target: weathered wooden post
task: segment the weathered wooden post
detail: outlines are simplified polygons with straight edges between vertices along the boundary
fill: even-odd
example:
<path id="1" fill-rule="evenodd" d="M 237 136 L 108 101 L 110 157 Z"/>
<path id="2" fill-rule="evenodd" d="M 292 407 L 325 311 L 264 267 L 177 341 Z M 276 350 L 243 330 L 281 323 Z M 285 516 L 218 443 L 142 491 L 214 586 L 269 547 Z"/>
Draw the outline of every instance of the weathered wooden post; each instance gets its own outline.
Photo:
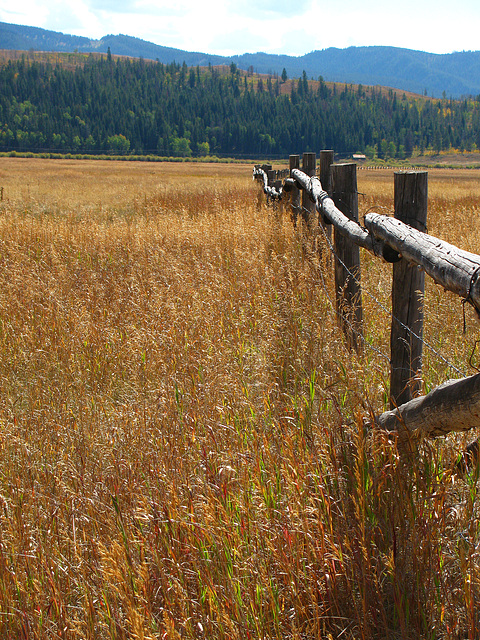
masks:
<path id="1" fill-rule="evenodd" d="M 302 215 L 307 232 L 310 233 L 314 224 L 316 205 L 311 199 L 309 195 L 306 191 L 303 191 L 302 196 Z M 316 175 L 316 154 L 308 152 L 303 154 L 302 163 L 302 171 L 307 175 L 311 177 Z"/>
<path id="2" fill-rule="evenodd" d="M 320 180 L 323 190 L 330 195 L 332 194 L 332 188 L 331 184 L 332 180 L 331 173 L 331 167 L 334 162 L 334 150 L 322 150 L 320 153 Z M 331 225 L 324 216 L 321 216 L 322 225 L 328 238 L 331 239 Z"/>
<path id="3" fill-rule="evenodd" d="M 422 269 L 404 260 L 393 264 L 391 345 L 391 374 L 390 395 L 392 408 L 409 401 L 421 392 L 421 381 L 420 377 L 422 365 L 423 308 L 425 285 L 425 275 Z M 394 175 L 395 218 L 420 231 L 426 231 L 428 196 L 428 172 L 399 172 Z"/>
<path id="4" fill-rule="evenodd" d="M 276 178 L 276 172 L 272 169 L 271 169 L 267 171 L 266 170 L 268 182 L 268 186 L 273 186 Z"/>
<path id="5" fill-rule="evenodd" d="M 363 331 L 362 327 L 363 317 L 360 278 L 360 257 L 359 246 L 350 241 L 335 229 L 334 234 L 335 260 L 335 283 L 337 310 L 340 325 L 347 339 L 347 344 L 358 352 L 362 350 L 362 339 Z M 332 194 L 335 205 L 344 215 L 358 223 L 358 200 L 356 167 L 355 163 L 332 165 Z"/>
<path id="6" fill-rule="evenodd" d="M 301 205 L 300 189 L 295 185 L 291 189 L 291 201 L 292 219 L 295 229 L 297 225 L 298 215 L 300 211 Z M 291 177 L 293 169 L 300 169 L 300 155 L 290 155 L 289 158 L 290 178 Z"/>

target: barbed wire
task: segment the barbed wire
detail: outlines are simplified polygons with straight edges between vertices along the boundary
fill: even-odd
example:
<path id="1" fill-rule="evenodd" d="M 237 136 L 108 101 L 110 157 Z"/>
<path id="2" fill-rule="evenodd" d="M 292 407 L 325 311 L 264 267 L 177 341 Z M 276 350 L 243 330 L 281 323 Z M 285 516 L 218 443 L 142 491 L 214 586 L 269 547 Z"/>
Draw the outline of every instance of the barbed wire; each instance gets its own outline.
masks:
<path id="1" fill-rule="evenodd" d="M 342 320 L 349 328 L 351 332 L 357 336 L 362 342 L 365 345 L 371 350 L 385 359 L 390 363 L 391 359 L 389 355 L 384 353 L 377 347 L 369 342 L 362 333 L 358 331 L 350 320 L 345 316 Z M 321 280 L 323 289 L 333 311 L 337 316 L 339 315 L 334 302 L 329 294 L 322 269 L 318 266 L 317 270 Z M 345 267 L 346 271 L 354 277 L 353 275 L 340 258 L 336 255 L 334 249 L 332 252 L 333 246 L 330 247 L 332 253 L 338 260 L 340 264 Z M 310 214 L 310 210 L 300 206 L 297 210 Z M 322 231 L 330 245 L 331 244 L 322 226 Z"/>
<path id="2" fill-rule="evenodd" d="M 407 326 L 388 309 L 372 294 L 366 289 L 367 295 L 374 301 L 376 305 L 395 321 L 409 334 L 418 340 L 432 353 L 449 368 L 464 377 L 468 374 L 464 371 L 462 371 L 454 365 L 446 358 L 434 347 L 421 336 L 416 333 L 412 328 Z M 331 253 L 342 266 L 350 277 L 360 286 L 360 279 L 350 270 L 336 253 L 334 247 L 326 233 L 322 224 L 318 224 L 321 230 Z M 365 339 L 363 333 L 359 332 L 347 318 L 342 318 L 343 322 L 347 325 L 354 335 L 358 337 L 367 346 L 381 356 L 391 362 L 391 357 L 386 355 L 380 350 Z M 322 285 L 332 308 L 338 316 L 338 313 L 328 293 L 321 269 L 318 269 L 322 279 Z M 305 212 L 310 215 L 312 211 L 302 206 L 292 206 L 295 214 Z M 465 301 L 468 302 L 468 295 Z"/>
<path id="3" fill-rule="evenodd" d="M 369 342 L 365 337 L 362 332 L 359 332 L 350 321 L 348 318 L 343 318 L 343 322 L 349 327 L 350 331 L 356 335 L 362 342 L 367 347 L 378 355 L 385 359 L 390 363 L 391 359 L 389 355 L 384 353 L 377 347 Z M 329 302 L 333 312 L 338 315 L 335 305 L 328 291 L 326 283 L 324 277 L 322 269 L 318 267 L 318 272 L 320 276 L 325 294 Z"/>
<path id="4" fill-rule="evenodd" d="M 363 289 L 368 296 L 374 301 L 376 305 L 411 335 L 418 340 L 432 353 L 448 367 L 465 378 L 467 374 L 454 365 L 446 358 L 434 347 L 421 336 L 412 329 L 406 325 L 398 318 L 379 300 L 371 293 L 367 290 Z M 320 223 L 318 226 L 321 231 L 331 253 L 338 262 L 345 270 L 350 277 L 360 286 L 360 280 L 346 265 L 337 254 L 334 247 L 323 226 Z M 358 331 L 348 319 L 344 318 L 350 329 L 357 336 L 361 339 L 364 344 L 377 353 L 391 362 L 391 358 L 385 354 L 365 339 L 362 333 Z M 322 284 L 331 305 L 337 314 L 337 312 L 328 293 L 321 268 L 319 270 L 322 280 Z M 309 214 L 312 213 L 307 209 L 301 206 L 301 210 Z"/>

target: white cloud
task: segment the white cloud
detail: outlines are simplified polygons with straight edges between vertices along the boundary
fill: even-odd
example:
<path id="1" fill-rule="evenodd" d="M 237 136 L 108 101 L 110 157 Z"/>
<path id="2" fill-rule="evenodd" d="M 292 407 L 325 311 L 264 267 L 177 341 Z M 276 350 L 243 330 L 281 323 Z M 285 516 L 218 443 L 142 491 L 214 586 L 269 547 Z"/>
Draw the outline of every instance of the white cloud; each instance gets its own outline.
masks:
<path id="1" fill-rule="evenodd" d="M 323 40 L 318 39 L 322 36 L 316 32 L 309 32 L 305 29 L 297 29 L 293 30 L 287 30 L 282 36 L 281 40 L 277 49 L 271 51 L 272 53 L 299 56 L 312 51 L 325 48 Z"/>
<path id="2" fill-rule="evenodd" d="M 49 0 L 45 2 L 37 0 L 28 0 L 22 3 L 21 8 L 4 10 L 0 5 L 0 20 L 11 23 L 37 27 L 73 35 L 83 35 L 89 37 L 98 37 L 98 30 L 103 30 L 101 23 L 95 15 L 84 2 L 73 0 Z"/>
<path id="3" fill-rule="evenodd" d="M 137 8 L 137 4 L 136 0 L 87 0 L 85 3 L 93 13 L 101 12 L 104 13 L 127 14 L 135 12 Z"/>
<path id="4" fill-rule="evenodd" d="M 251 29 L 244 28 L 227 32 L 223 32 L 213 36 L 208 43 L 209 51 L 222 51 L 224 55 L 233 55 L 240 52 L 254 52 L 264 50 L 269 47 L 269 41 L 264 34 L 260 34 L 252 33 Z"/>
<path id="5" fill-rule="evenodd" d="M 33 0 L 28 0 L 22 4 L 21 7 L 8 3 L 8 9 L 0 5 L 0 20 L 4 22 L 29 26 L 34 26 L 43 27 L 44 23 L 48 17 L 49 13 L 48 7 Z"/>
<path id="6" fill-rule="evenodd" d="M 86 5 L 81 2 L 77 2 L 74 0 L 68 0 L 55 3 L 54 9 L 51 9 L 50 14 L 47 19 L 48 21 L 48 28 L 57 31 L 61 31 L 68 34 L 81 35 L 88 37 L 97 37 L 98 31 L 102 26 L 96 15 L 90 11 Z"/>
<path id="7" fill-rule="evenodd" d="M 220 3 L 216 0 L 177 0 L 173 3 L 169 0 L 25 0 L 16 6 L 9 0 L 0 0 L 0 20 L 95 38 L 108 34 L 124 33 L 163 45 L 194 51 L 229 55 L 260 51 L 301 55 L 312 50 L 335 46 L 341 48 L 353 45 L 390 45 L 434 52 L 479 49 L 477 32 L 480 21 L 480 3 L 476 0 L 462 0 L 461 10 L 447 0 L 427 0 L 419 4 L 417 0 L 403 0 L 401 5 L 370 0 L 364 0 L 360 6 L 357 0 L 344 0 L 341 4 L 319 0 L 264 0 L 260 3 L 256 0 L 226 0 Z"/>
<path id="8" fill-rule="evenodd" d="M 252 21 L 267 20 L 273 16 L 277 16 L 283 18 L 288 18 L 294 16 L 303 15 L 311 8 L 312 4 L 315 0 L 297 0 L 295 3 L 290 0 L 263 0 L 259 3 L 258 0 L 243 0 L 240 4 L 235 0 L 231 0 L 227 3 L 229 6 L 229 13 L 243 16 L 244 18 L 248 18 Z"/>

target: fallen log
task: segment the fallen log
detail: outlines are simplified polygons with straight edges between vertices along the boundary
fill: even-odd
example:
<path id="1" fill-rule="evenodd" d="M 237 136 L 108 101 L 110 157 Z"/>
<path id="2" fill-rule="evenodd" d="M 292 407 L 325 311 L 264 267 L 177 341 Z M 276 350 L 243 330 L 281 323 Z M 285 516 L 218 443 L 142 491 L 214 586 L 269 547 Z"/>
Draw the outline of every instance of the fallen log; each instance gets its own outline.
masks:
<path id="1" fill-rule="evenodd" d="M 463 432 L 480 426 L 480 373 L 466 378 L 447 381 L 424 396 L 418 397 L 390 411 L 385 412 L 375 417 L 375 426 L 398 435 L 400 441 L 413 441 L 420 440 L 426 437 L 435 438 L 451 432 Z"/>

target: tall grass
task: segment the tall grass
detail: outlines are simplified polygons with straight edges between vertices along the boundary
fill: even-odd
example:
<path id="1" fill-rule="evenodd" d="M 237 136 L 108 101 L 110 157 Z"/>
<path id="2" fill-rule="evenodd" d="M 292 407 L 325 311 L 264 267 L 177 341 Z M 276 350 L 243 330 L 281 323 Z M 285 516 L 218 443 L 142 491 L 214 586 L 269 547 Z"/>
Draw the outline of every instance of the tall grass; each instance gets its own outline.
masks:
<path id="1" fill-rule="evenodd" d="M 306 259 L 287 216 L 265 206 L 246 169 L 201 168 L 189 183 L 190 166 L 165 169 L 135 168 L 121 199 L 116 195 L 127 174 L 109 167 L 92 182 L 89 163 L 68 164 L 68 181 L 33 163 L 21 165 L 28 178 L 9 184 L 0 214 L 0 635 L 6 638 L 366 638 L 475 638 L 478 634 L 478 510 L 476 469 L 462 479 L 451 472 L 463 438 L 424 444 L 416 457 L 405 461 L 383 435 L 364 432 L 363 419 L 372 410 L 382 410 L 388 393 L 388 364 L 368 349 L 360 360 L 346 350 L 316 266 Z M 429 295 L 428 325 L 448 358 L 460 360 L 475 341 L 473 320 L 464 338 L 456 309 Z M 389 319 L 366 298 L 366 338 L 387 354 Z M 389 268 L 365 256 L 366 287 L 388 305 Z M 391 196 L 372 185 L 373 200 L 363 205 L 391 207 Z M 427 378 L 435 385 L 448 373 L 433 358 Z M 432 207 L 435 227 L 446 208 L 441 201 Z M 327 268 L 323 275 L 329 296 L 333 287 Z M 446 207 L 453 217 L 457 205 L 454 195 Z M 463 227 L 466 243 L 473 233 Z"/>

